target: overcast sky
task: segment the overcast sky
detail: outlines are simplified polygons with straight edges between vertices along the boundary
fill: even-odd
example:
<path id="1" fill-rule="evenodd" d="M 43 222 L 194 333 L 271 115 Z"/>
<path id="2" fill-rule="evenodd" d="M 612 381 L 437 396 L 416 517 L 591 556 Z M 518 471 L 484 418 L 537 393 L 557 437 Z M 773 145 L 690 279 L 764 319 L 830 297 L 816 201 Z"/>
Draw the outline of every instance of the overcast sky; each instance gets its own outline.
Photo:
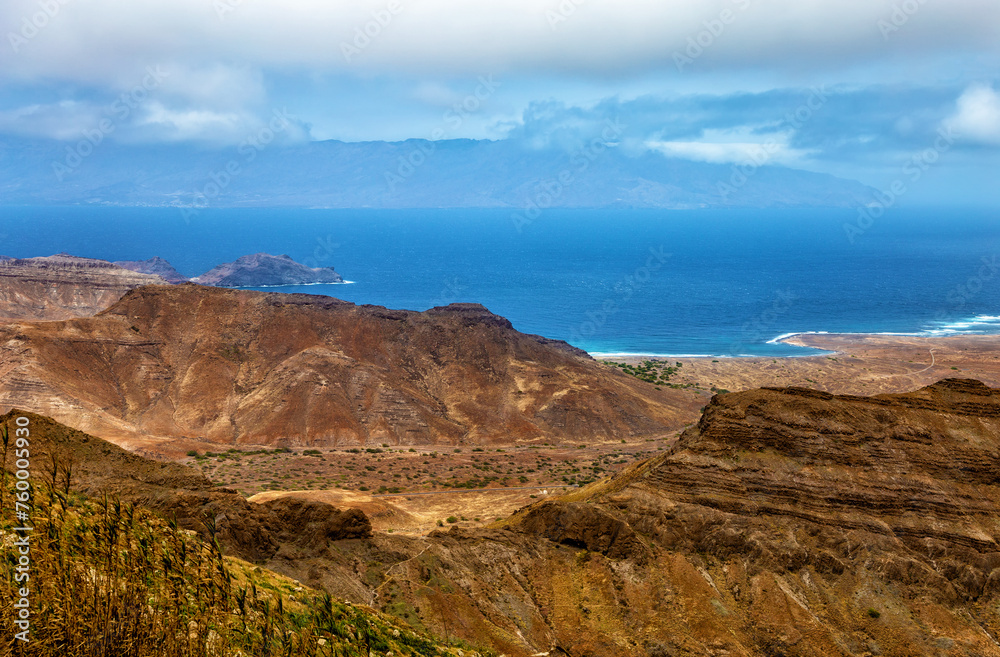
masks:
<path id="1" fill-rule="evenodd" d="M 888 185 L 917 159 L 927 175 L 911 202 L 980 201 L 1000 206 L 1000 3 L 996 0 L 389 0 L 347 2 L 308 0 L 5 0 L 0 6 L 0 135 L 76 140 L 108 120 L 114 128 L 107 137 L 125 141 L 183 141 L 199 147 L 230 147 L 267 122 L 275 110 L 287 111 L 295 121 L 289 139 L 390 140 L 457 137 L 523 140 L 527 148 L 572 148 L 613 118 L 626 124 L 623 146 L 702 161 L 737 162 L 767 143 L 770 162 L 847 176 L 878 187 Z"/>

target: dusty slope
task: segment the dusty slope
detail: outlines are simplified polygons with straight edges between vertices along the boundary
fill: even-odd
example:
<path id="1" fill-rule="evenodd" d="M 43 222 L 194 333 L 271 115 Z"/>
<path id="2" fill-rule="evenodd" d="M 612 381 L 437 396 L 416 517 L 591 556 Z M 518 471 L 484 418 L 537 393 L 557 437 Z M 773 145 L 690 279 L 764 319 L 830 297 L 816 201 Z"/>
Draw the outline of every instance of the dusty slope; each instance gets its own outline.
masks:
<path id="1" fill-rule="evenodd" d="M 673 450 L 614 479 L 558 501 L 545 501 L 524 510 L 497 529 L 441 533 L 412 544 L 377 536 L 353 554 L 356 559 L 387 564 L 367 575 L 376 603 L 441 632 L 489 638 L 499 651 L 518 656 L 548 649 L 567 655 L 773 655 L 829 657 L 834 655 L 977 656 L 1000 655 L 1000 507 L 1000 392 L 973 381 L 949 380 L 913 393 L 872 398 L 842 397 L 800 389 L 759 390 L 716 397 L 698 426 L 685 433 Z M 315 580 L 335 587 L 350 579 L 333 563 L 311 568 Z M 290 562 L 284 568 L 306 575 Z"/>
<path id="2" fill-rule="evenodd" d="M 166 283 L 158 276 L 130 271 L 105 261 L 59 254 L 53 256 L 21 259 L 0 258 L 0 322 L 11 320 L 56 320 L 90 316 L 108 307 L 121 298 L 126 291 L 144 285 Z"/>
<path id="3" fill-rule="evenodd" d="M 543 438 L 584 442 L 659 435 L 675 428 L 706 400 L 686 391 L 662 391 L 610 370 L 567 344 L 516 332 L 508 321 L 477 305 L 457 304 L 420 313 L 356 305 L 325 297 L 273 294 L 185 285 L 145 287 L 133 291 L 97 317 L 64 322 L 9 325 L 0 329 L 0 408 L 19 407 L 47 414 L 67 424 L 129 446 L 167 451 L 155 438 L 201 438 L 214 443 L 306 446 L 368 443 L 413 444 L 479 444 Z"/>
<path id="4" fill-rule="evenodd" d="M 317 515 L 331 507 L 282 508 L 280 517 L 303 525 L 255 557 L 271 569 L 359 602 L 371 603 L 437 635 L 491 644 L 497 652 L 519 657 L 550 651 L 552 655 L 721 656 L 1000 656 L 1000 545 L 1000 391 L 970 380 L 947 380 L 912 393 L 863 398 L 798 389 L 764 389 L 715 397 L 698 426 L 686 431 L 671 451 L 565 498 L 540 502 L 489 529 L 440 531 L 423 538 L 378 534 L 365 538 L 338 538 Z M 229 547 L 240 551 L 258 543 L 256 516 L 224 512 Z M 126 466 L 123 456 L 94 469 L 138 473 L 137 479 L 159 491 L 170 486 L 141 474 L 160 465 Z M 87 459 L 96 463 L 122 453 L 99 441 Z M 280 528 L 258 520 L 268 537 Z M 171 495 L 149 495 L 160 506 Z"/>
<path id="5" fill-rule="evenodd" d="M 371 526 L 365 514 L 355 510 L 340 511 L 336 507 L 319 501 L 281 500 L 252 504 L 232 490 L 217 487 L 192 468 L 178 464 L 153 461 L 124 450 L 113 444 L 68 427 L 44 416 L 13 409 L 0 418 L 0 425 L 6 425 L 12 440 L 3 467 L 13 473 L 15 462 L 14 439 L 18 417 L 27 418 L 32 482 L 37 486 L 44 483 L 59 490 L 70 490 L 99 500 L 103 495 L 148 507 L 167 518 L 175 518 L 181 527 L 206 536 L 209 524 L 218 532 L 218 538 L 229 554 L 260 563 L 288 550 L 324 554 L 329 541 L 350 538 L 364 538 L 371 534 Z"/>

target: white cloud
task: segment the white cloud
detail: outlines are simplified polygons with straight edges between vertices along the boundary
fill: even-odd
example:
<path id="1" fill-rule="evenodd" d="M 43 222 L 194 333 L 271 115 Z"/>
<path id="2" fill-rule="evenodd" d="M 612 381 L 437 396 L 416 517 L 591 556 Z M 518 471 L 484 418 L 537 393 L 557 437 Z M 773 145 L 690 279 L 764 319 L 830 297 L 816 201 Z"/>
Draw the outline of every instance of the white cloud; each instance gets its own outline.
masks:
<path id="1" fill-rule="evenodd" d="M 799 164 L 808 157 L 809 153 L 792 148 L 789 144 L 790 133 L 762 134 L 751 126 L 740 126 L 729 129 L 709 129 L 702 132 L 698 139 L 678 140 L 661 140 L 653 139 L 646 142 L 646 148 L 660 152 L 669 157 L 712 163 L 740 163 L 753 162 L 759 165 L 790 165 Z"/>
<path id="2" fill-rule="evenodd" d="M 189 140 L 230 142 L 248 131 L 251 120 L 243 115 L 234 112 L 222 113 L 204 110 L 183 109 L 179 110 L 166 107 L 159 102 L 154 101 L 149 103 L 137 124 L 171 140 Z"/>
<path id="3" fill-rule="evenodd" d="M 103 116 L 103 109 L 88 103 L 73 101 L 62 101 L 49 104 L 33 104 L 0 112 L 0 132 L 11 132 L 30 136 L 62 140 L 75 140 L 83 137 L 84 131 L 97 125 Z"/>
<path id="4" fill-rule="evenodd" d="M 761 67 L 794 73 L 805 67 L 838 68 L 872 60 L 931 59 L 943 51 L 977 51 L 997 54 L 1000 41 L 1000 4 L 992 0 L 954 0 L 923 4 L 885 41 L 878 22 L 892 19 L 897 0 L 728 0 L 700 3 L 682 0 L 393 0 L 330 1 L 326 0 L 57 0 L 60 10 L 16 49 L 7 41 L 22 34 L 25 22 L 40 11 L 37 0 L 5 0 L 0 7 L 0 77 L 46 76 L 90 80 L 123 77 L 136 63 L 196 61 L 238 62 L 255 68 L 310 67 L 332 72 L 411 73 L 450 75 L 549 72 L 604 76 L 668 70 L 675 74 L 674 53 L 685 51 L 692 39 L 703 44 L 694 66 L 699 71 Z M 346 58 L 341 45 L 356 47 L 358 52 Z M 233 9 L 220 15 L 219 5 Z"/>
<path id="5" fill-rule="evenodd" d="M 956 113 L 946 120 L 946 125 L 954 131 L 959 139 L 995 145 L 1000 145 L 1000 94 L 989 86 L 978 84 L 968 88 L 958 100 Z"/>

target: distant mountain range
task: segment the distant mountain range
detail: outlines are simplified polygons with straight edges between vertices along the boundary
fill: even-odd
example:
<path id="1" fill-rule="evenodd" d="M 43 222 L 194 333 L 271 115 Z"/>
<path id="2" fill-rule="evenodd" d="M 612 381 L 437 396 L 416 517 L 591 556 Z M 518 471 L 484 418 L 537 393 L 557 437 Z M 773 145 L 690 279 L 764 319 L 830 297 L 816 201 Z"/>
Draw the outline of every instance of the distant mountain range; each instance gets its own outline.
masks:
<path id="1" fill-rule="evenodd" d="M 438 208 L 508 208 L 529 215 L 547 207 L 579 208 L 820 207 L 856 207 L 871 202 L 872 189 L 856 181 L 777 166 L 714 164 L 669 158 L 650 151 L 634 154 L 604 143 L 574 152 L 555 149 L 532 150 L 519 141 L 460 140 L 346 143 L 334 140 L 287 146 L 257 144 L 223 149 L 204 149 L 185 144 L 124 145 L 107 141 L 94 145 L 84 140 L 78 143 L 0 138 L 0 204 L 89 204 L 220 207 Z"/>

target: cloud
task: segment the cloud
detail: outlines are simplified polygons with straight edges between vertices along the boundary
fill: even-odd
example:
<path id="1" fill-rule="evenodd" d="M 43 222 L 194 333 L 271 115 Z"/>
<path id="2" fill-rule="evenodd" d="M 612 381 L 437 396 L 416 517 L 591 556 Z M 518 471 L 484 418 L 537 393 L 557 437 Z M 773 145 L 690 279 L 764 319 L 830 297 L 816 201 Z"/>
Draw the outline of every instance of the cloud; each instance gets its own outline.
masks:
<path id="1" fill-rule="evenodd" d="M 747 155 L 766 143 L 770 145 L 769 161 L 793 166 L 830 162 L 892 161 L 933 143 L 942 122 L 954 109 L 954 100 L 961 92 L 961 88 L 880 85 L 859 89 L 845 86 L 778 89 L 757 93 L 669 96 L 647 95 L 632 99 L 608 98 L 587 106 L 550 101 L 529 104 L 518 125 L 509 130 L 508 137 L 536 148 L 560 148 L 572 152 L 600 133 L 606 121 L 619 121 L 627 127 L 621 140 L 627 152 L 654 150 L 673 156 L 709 162 L 745 161 Z"/>
<path id="2" fill-rule="evenodd" d="M 103 115 L 102 108 L 86 102 L 67 100 L 49 104 L 32 104 L 8 110 L 0 111 L 0 133 L 8 133 L 59 140 L 74 140 L 80 138 L 85 130 L 98 124 Z"/>
<path id="3" fill-rule="evenodd" d="M 750 162 L 774 164 L 795 164 L 809 158 L 809 153 L 792 149 L 787 144 L 789 134 L 752 135 L 750 130 L 743 130 L 705 131 L 698 140 L 684 141 L 658 141 L 652 140 L 646 143 L 649 149 L 660 152 L 669 157 L 709 163 L 737 163 Z M 756 137 L 751 141 L 746 139 Z"/>
<path id="4" fill-rule="evenodd" d="M 954 51 L 1000 53 L 1000 5 L 993 0 L 961 0 L 918 4 L 918 11 L 895 18 L 896 0 L 725 0 L 699 4 L 686 0 L 414 0 L 365 0 L 350 3 L 321 0 L 87 0 L 49 0 L 58 10 L 40 20 L 38 0 L 6 0 L 0 7 L 0 71 L 8 77 L 39 76 L 93 81 L 127 76 L 131 65 L 173 61 L 237 61 L 255 68 L 307 67 L 332 72 L 451 75 L 552 73 L 593 76 L 626 75 L 656 70 L 675 70 L 675 53 L 683 53 L 693 41 L 701 51 L 691 70 L 767 68 L 793 74 L 806 68 L 843 69 L 861 62 L 882 61 L 908 66 Z M 878 25 L 887 21 L 899 28 L 886 37 Z M 345 46 L 357 52 L 345 56 Z"/>
<path id="5" fill-rule="evenodd" d="M 959 139 L 990 145 L 1000 145 L 1000 94 L 990 86 L 983 84 L 976 84 L 966 89 L 957 102 L 957 111 L 945 121 L 945 125 L 953 130 Z"/>

